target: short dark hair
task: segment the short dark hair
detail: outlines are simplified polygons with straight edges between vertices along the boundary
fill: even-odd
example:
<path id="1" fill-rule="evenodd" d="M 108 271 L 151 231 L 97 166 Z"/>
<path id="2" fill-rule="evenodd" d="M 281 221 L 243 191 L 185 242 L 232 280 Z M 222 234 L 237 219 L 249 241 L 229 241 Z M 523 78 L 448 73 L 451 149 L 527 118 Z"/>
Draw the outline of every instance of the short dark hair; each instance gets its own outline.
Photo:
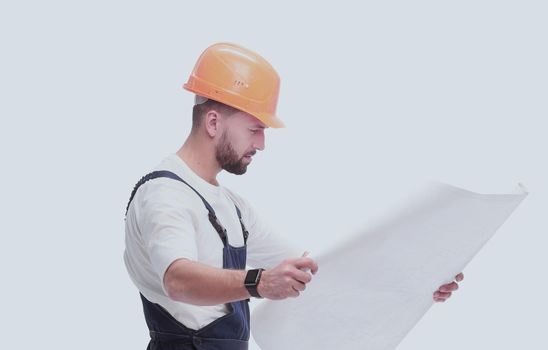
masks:
<path id="1" fill-rule="evenodd" d="M 239 112 L 239 110 L 235 108 L 222 103 L 212 99 L 208 99 L 206 102 L 199 104 L 194 105 L 193 109 L 192 118 L 192 130 L 195 130 L 202 122 L 204 115 L 211 110 L 214 110 L 226 116 L 229 116 L 235 113 Z"/>

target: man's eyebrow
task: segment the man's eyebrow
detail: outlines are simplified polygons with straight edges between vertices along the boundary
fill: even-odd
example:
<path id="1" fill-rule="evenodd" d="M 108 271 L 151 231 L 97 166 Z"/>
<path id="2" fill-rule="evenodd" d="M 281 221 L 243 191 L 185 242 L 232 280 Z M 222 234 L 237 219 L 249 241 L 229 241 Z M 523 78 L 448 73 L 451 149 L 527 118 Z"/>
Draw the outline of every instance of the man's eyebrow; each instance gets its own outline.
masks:
<path id="1" fill-rule="evenodd" d="M 253 126 L 253 128 L 264 129 L 269 128 L 264 126 L 257 124 Z"/>

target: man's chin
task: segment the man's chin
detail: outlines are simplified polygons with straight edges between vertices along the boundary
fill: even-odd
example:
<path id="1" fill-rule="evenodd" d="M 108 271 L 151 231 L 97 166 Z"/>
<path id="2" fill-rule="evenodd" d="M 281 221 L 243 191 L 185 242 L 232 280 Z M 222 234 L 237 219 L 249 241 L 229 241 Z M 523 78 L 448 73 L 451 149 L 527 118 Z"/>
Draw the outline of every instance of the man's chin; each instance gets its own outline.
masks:
<path id="1" fill-rule="evenodd" d="M 247 165 L 242 165 L 240 163 L 238 167 L 224 167 L 223 169 L 230 173 L 237 175 L 242 175 L 246 173 L 247 169 Z"/>

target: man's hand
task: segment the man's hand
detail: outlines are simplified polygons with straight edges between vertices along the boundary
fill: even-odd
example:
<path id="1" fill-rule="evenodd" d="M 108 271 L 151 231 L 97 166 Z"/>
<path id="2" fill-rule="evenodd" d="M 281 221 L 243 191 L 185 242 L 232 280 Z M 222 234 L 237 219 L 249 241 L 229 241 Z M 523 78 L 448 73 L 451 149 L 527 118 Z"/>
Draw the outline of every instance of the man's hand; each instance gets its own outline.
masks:
<path id="1" fill-rule="evenodd" d="M 445 302 L 450 296 L 451 298 L 452 292 L 453 292 L 457 290 L 459 286 L 457 282 L 461 282 L 464 278 L 464 276 L 462 272 L 455 277 L 456 282 L 454 281 L 450 283 L 440 286 L 438 290 L 433 293 L 433 297 L 434 301 L 439 302 Z"/>
<path id="2" fill-rule="evenodd" d="M 300 295 L 300 292 L 305 290 L 307 284 L 312 280 L 312 276 L 307 269 L 314 274 L 318 271 L 318 266 L 316 262 L 310 258 L 306 258 L 306 252 L 303 257 L 285 260 L 280 264 L 273 268 L 262 272 L 261 279 L 257 287 L 258 293 L 264 298 L 275 300 L 284 299 L 290 297 L 296 297 Z"/>

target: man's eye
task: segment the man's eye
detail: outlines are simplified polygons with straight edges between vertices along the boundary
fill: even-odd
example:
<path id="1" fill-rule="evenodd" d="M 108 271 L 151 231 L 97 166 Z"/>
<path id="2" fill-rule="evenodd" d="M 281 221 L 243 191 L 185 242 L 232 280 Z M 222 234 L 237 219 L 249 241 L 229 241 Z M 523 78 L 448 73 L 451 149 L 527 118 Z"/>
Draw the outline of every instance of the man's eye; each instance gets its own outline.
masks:
<path id="1" fill-rule="evenodd" d="M 256 133 L 259 131 L 256 129 L 250 129 L 251 133 L 255 134 Z"/>

